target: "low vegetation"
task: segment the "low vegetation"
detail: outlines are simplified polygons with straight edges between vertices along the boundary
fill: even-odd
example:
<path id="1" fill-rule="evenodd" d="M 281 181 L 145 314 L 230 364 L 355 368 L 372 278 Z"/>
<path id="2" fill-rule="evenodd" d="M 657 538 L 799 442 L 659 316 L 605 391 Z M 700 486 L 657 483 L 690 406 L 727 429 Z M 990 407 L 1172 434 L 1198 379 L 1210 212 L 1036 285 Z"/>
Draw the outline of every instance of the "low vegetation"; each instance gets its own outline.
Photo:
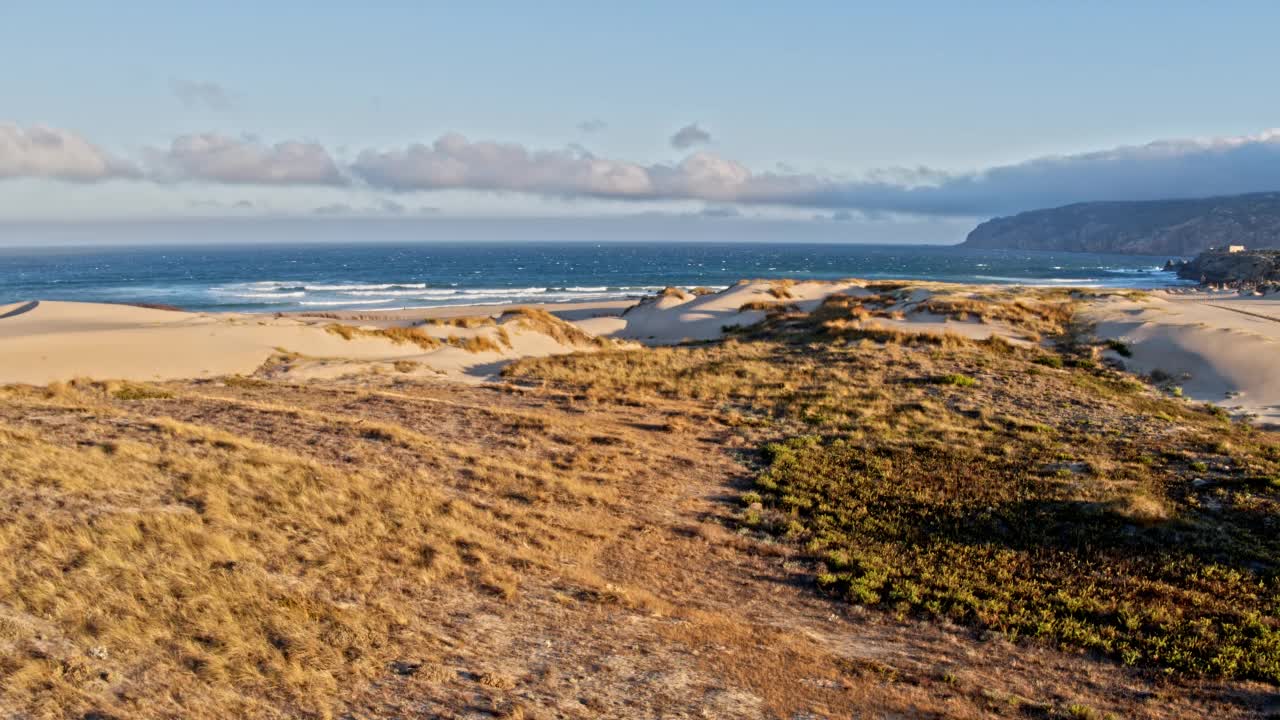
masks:
<path id="1" fill-rule="evenodd" d="M 468 329 L 472 329 L 495 325 L 497 321 L 493 318 L 488 316 L 463 316 L 465 317 L 447 318 L 432 318 L 425 321 L 424 324 L 436 326 L 444 326 Z"/>
<path id="2" fill-rule="evenodd" d="M 431 635 L 443 622 L 425 600 L 444 587 L 457 587 L 468 605 L 517 599 L 522 577 L 537 567 L 568 574 L 585 538 L 603 537 L 601 511 L 614 501 L 612 486 L 628 464 L 615 459 L 628 448 L 596 445 L 576 425 L 496 411 L 476 419 L 477 428 L 446 430 L 433 406 L 404 395 L 397 406 L 372 395 L 343 399 L 322 391 L 293 391 L 273 383 L 225 383 L 220 397 L 199 386 L 74 382 L 42 389 L 0 388 L 0 714 L 9 717 L 332 717 L 355 700 L 351 687 L 397 674 L 407 662 L 424 677 L 441 676 L 440 657 L 449 649 Z M 494 444 L 550 432 L 560 438 L 534 448 L 518 443 L 504 451 Z M 574 586 L 595 590 L 589 573 Z M 374 417 L 394 410 L 398 423 Z"/>
<path id="3" fill-rule="evenodd" d="M 793 280 L 786 279 L 782 280 L 773 281 L 768 288 L 768 293 L 775 298 L 781 300 L 785 300 L 792 299 L 794 296 L 791 290 L 795 283 Z"/>
<path id="4" fill-rule="evenodd" d="M 977 381 L 972 377 L 959 373 L 949 373 L 947 374 L 938 376 L 932 380 L 935 384 L 956 386 L 961 387 L 969 387 L 977 384 Z"/>
<path id="5" fill-rule="evenodd" d="M 1120 661 L 1194 675 L 1280 680 L 1280 446 L 1274 436 L 1223 420 L 1220 414 L 1162 398 L 1137 381 L 1095 363 L 1073 336 L 1070 297 L 1053 292 L 1043 299 L 938 301 L 931 311 L 1003 322 L 1013 328 L 1059 335 L 1066 357 L 995 340 L 980 342 L 882 327 L 866 315 L 867 299 L 833 296 L 812 314 L 776 314 L 723 345 L 523 361 L 509 370 L 510 378 L 581 387 L 589 394 L 632 397 L 648 394 L 703 400 L 708 411 L 764 447 L 762 471 L 744 500 L 743 526 L 800 545 L 815 559 L 814 579 L 823 591 L 897 615 L 947 620 L 1059 646 L 1100 652 Z M 964 393 L 941 393 L 939 385 L 966 388 Z"/>
<path id="6" fill-rule="evenodd" d="M 514 321 L 516 326 L 538 332 L 566 345 L 608 346 L 610 342 L 606 339 L 590 335 L 573 324 L 559 318 L 544 310 L 536 308 L 516 308 L 504 313 L 500 319 Z"/>
<path id="7" fill-rule="evenodd" d="M 984 323 L 1000 322 L 1020 328 L 1039 337 L 1059 336 L 1065 332 L 1074 315 L 1074 303 L 1071 297 L 1063 293 L 1043 293 L 1039 299 L 1029 299 L 1026 291 L 1005 291 L 966 296 L 937 294 L 919 304 L 921 310 L 961 321 L 973 320 Z"/>
<path id="8" fill-rule="evenodd" d="M 269 374 L 174 383 L 71 382 L 40 388 L 0 388 L 0 715 L 36 718 L 406 717 L 468 714 L 502 717 L 828 717 L 854 706 L 875 714 L 938 717 L 1247 717 L 1262 707 L 1280 682 L 1280 446 L 1276 437 L 1111 369 L 1068 313 L 1072 295 L 1056 291 L 990 300 L 1006 308 L 952 307 L 1011 339 L 915 332 L 892 316 L 912 301 L 913 286 L 880 282 L 871 296 L 834 295 L 809 314 L 779 301 L 762 322 L 719 342 L 655 348 L 605 345 L 594 352 L 521 360 L 507 367 L 503 386 L 467 387 L 419 381 L 419 364 L 399 359 L 383 374 L 295 385 Z M 595 340 L 540 310 L 520 310 L 490 323 L 457 324 L 457 344 L 492 352 L 522 327 L 579 346 Z M 329 332 L 419 343 L 420 327 L 378 331 L 333 324 Z M 1039 332 L 1057 345 L 1024 342 Z"/>
<path id="9" fill-rule="evenodd" d="M 325 326 L 327 331 L 348 341 L 360 337 L 374 337 L 387 339 L 397 344 L 413 344 L 425 350 L 437 349 L 443 345 L 442 341 L 428 334 L 417 328 L 407 327 L 367 328 L 354 326 L 338 323 L 332 323 Z"/>
<path id="10" fill-rule="evenodd" d="M 396 326 L 383 328 L 359 327 L 334 322 L 325 326 L 326 331 L 349 340 L 360 338 L 385 338 L 397 344 L 413 344 L 427 351 L 447 346 L 457 347 L 472 353 L 490 352 L 501 353 L 513 347 L 509 325 L 545 335 L 562 344 L 569 345 L 604 347 L 610 345 L 607 339 L 594 337 L 571 324 L 543 310 L 532 308 L 517 308 L 506 312 L 497 320 L 488 317 L 451 319 L 429 324 L 481 331 L 468 336 L 450 335 L 442 339 L 429 334 L 418 327 L 406 327 Z"/>

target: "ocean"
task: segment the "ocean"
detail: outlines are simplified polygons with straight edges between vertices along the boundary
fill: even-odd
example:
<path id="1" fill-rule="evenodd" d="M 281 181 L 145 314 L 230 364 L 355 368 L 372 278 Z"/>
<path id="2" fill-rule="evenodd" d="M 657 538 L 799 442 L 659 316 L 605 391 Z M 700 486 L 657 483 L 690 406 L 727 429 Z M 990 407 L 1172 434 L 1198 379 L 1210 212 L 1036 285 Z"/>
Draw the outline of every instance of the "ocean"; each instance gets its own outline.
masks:
<path id="1" fill-rule="evenodd" d="M 635 297 L 669 286 L 721 288 L 743 278 L 840 279 L 845 277 L 915 279 L 965 282 L 1146 288 L 1181 284 L 1172 274 L 1161 271 L 1161 260 L 1154 257 L 965 249 L 943 246 L 899 246 L 852 244 L 590 243 L 542 243 L 492 243 L 350 244 L 194 247 L 0 248 L 0 304 L 37 299 L 168 304 L 191 310 L 258 312 L 409 308 L 446 305 L 563 302 Z"/>

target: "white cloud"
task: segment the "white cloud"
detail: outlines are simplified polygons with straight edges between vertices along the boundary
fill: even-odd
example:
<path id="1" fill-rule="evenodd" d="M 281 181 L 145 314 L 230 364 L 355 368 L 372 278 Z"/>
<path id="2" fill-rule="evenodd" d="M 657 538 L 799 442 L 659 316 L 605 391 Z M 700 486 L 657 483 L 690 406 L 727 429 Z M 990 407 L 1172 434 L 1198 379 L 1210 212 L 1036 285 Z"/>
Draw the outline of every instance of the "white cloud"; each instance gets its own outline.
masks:
<path id="1" fill-rule="evenodd" d="M 967 217 L 997 215 L 1092 200 L 1137 200 L 1220 195 L 1280 189 L 1280 129 L 1249 136 L 1161 141 L 1082 154 L 1044 157 L 970 172 L 947 172 L 925 167 L 875 171 L 853 180 L 781 167 L 761 173 L 710 151 L 693 152 L 677 163 L 644 163 L 600 157 L 580 146 L 537 151 L 516 143 L 470 140 L 457 133 L 444 134 L 432 143 L 362 150 L 349 165 L 340 165 L 326 147 L 314 142 L 290 141 L 268 144 L 251 137 L 233 137 L 212 133 L 179 136 L 167 148 L 144 152 L 146 172 L 102 150 L 78 134 L 53 128 L 0 123 L 0 178 L 31 177 L 87 182 L 119 178 L 143 179 L 160 185 L 192 181 L 212 184 L 351 187 L 402 193 L 453 190 L 623 201 L 696 201 L 717 208 L 752 205 L 822 213 L 832 218 L 898 218 L 903 215 Z M 414 211 L 396 201 L 377 209 L 381 214 Z"/>
<path id="2" fill-rule="evenodd" d="M 460 188 L 477 190 L 506 191 L 565 196 L 641 197 L 652 194 L 651 180 L 645 168 L 637 164 L 598 158 L 580 148 L 533 152 L 516 143 L 470 142 L 461 134 L 451 133 L 439 137 L 432 145 L 414 144 L 401 149 L 362 151 L 350 168 L 353 173 L 375 187 L 400 191 Z"/>
<path id="3" fill-rule="evenodd" d="M 1169 140 L 1076 155 L 1044 157 L 969 173 L 945 173 L 924 168 L 911 171 L 910 177 L 847 182 L 814 177 L 786 176 L 783 185 L 771 190 L 763 189 L 767 183 L 757 183 L 745 194 L 754 200 L 829 209 L 848 209 L 934 215 L 983 216 L 1096 200 L 1145 200 L 1223 195 L 1280 189 L 1280 131 L 1272 130 L 1257 135 L 1194 140 Z"/>
<path id="4" fill-rule="evenodd" d="M 219 111 L 229 110 L 234 104 L 230 93 L 222 86 L 213 82 L 172 79 L 169 83 L 174 94 L 186 107 L 194 109 L 209 109 Z"/>
<path id="5" fill-rule="evenodd" d="M 47 178 L 79 182 L 92 182 L 118 178 L 131 178 L 140 176 L 140 171 L 132 164 L 109 154 L 74 132 L 40 125 L 24 128 L 12 123 L 0 123 L 0 179 L 24 177 Z"/>
<path id="6" fill-rule="evenodd" d="M 152 177 L 158 181 L 192 180 L 232 184 L 294 185 L 343 185 L 348 182 L 326 149 L 317 143 L 289 141 L 269 145 L 252 138 L 234 138 L 211 133 L 181 136 L 173 140 L 168 150 L 151 152 Z"/>
<path id="7" fill-rule="evenodd" d="M 670 143 L 673 148 L 682 150 L 687 149 L 695 145 L 708 143 L 712 141 L 710 133 L 703 129 L 696 123 L 683 127 L 671 136 Z"/>
<path id="8" fill-rule="evenodd" d="M 869 173 L 864 179 L 848 180 L 817 174 L 780 171 L 757 173 L 737 162 L 706 151 L 692 153 L 676 165 L 636 163 L 597 157 L 581 148 L 534 152 L 518 144 L 469 141 L 457 133 L 443 136 L 430 146 L 412 145 L 403 149 L 363 151 L 350 170 L 371 186 L 392 191 L 467 189 L 633 200 L 688 200 L 858 212 L 870 216 L 887 213 L 950 216 L 984 216 L 1093 200 L 1134 200 L 1217 195 L 1280 189 L 1280 130 L 1257 135 L 1203 140 L 1174 140 L 1070 156 L 1045 157 L 974 172 L 950 173 L 928 168 L 895 168 Z"/>

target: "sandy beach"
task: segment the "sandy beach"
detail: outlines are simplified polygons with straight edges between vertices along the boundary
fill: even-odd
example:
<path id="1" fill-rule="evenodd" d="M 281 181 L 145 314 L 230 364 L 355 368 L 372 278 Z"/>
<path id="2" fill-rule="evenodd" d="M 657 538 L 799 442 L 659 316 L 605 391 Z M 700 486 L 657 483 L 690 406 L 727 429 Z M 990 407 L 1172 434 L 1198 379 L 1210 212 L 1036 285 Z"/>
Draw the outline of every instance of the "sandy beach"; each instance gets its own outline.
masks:
<path id="1" fill-rule="evenodd" d="M 555 320 L 554 326 L 513 313 L 517 305 L 456 306 L 375 312 L 354 310 L 309 314 L 231 314 L 195 313 L 106 304 L 34 301 L 0 307 L 0 383 L 42 384 L 82 377 L 144 381 L 254 374 L 270 365 L 298 380 L 391 372 L 475 383 L 496 380 L 503 366 L 515 358 L 597 350 L 601 339 L 614 344 L 666 345 L 719 339 L 727 329 L 759 323 L 773 307 L 810 312 L 831 295 L 874 296 L 882 286 L 861 281 L 809 282 L 746 280 L 719 292 L 697 294 L 673 288 L 635 302 L 626 300 L 524 306 Z M 1211 402 L 1267 423 L 1280 422 L 1280 378 L 1275 359 L 1280 348 L 1280 301 L 1276 298 L 1178 290 L 1132 294 L 1106 294 L 1083 305 L 1081 315 L 1093 324 L 1097 339 L 1121 342 L 1128 355 L 1108 350 L 1107 359 L 1197 401 Z M 878 325 L 914 332 L 949 333 L 977 340 L 995 334 L 1026 346 L 1042 342 L 990 319 L 937 313 L 937 298 L 980 297 L 1012 291 L 1006 287 L 910 283 L 910 295 L 874 320 Z M 417 333 L 420 341 L 387 335 L 398 328 Z"/>
<path id="2" fill-rule="evenodd" d="M 1219 405 L 1234 412 L 1252 414 L 1262 423 L 1280 423 L 1280 297 L 1241 296 L 1235 293 L 1168 291 L 1152 293 L 1142 300 L 1115 298 L 1092 304 L 1084 314 L 1095 323 L 1098 337 L 1118 340 L 1129 347 L 1130 357 L 1108 352 L 1112 359 L 1135 373 L 1154 377 L 1190 398 Z"/>

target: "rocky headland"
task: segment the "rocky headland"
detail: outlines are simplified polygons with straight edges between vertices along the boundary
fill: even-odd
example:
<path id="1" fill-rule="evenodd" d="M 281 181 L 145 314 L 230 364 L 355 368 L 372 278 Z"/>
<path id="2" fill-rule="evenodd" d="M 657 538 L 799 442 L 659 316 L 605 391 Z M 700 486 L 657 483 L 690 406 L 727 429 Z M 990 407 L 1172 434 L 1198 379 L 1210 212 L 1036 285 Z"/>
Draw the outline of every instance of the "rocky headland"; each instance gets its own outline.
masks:
<path id="1" fill-rule="evenodd" d="M 1013 216 L 995 218 L 982 223 L 970 232 L 962 246 L 973 248 L 1190 256 L 1213 247 L 1240 245 L 1252 248 L 1280 247 L 1280 192 L 1270 192 L 1221 197 L 1132 202 L 1090 202 L 1025 212 Z"/>
<path id="2" fill-rule="evenodd" d="M 1280 289 L 1280 250 L 1239 250 L 1234 252 L 1224 248 L 1205 251 L 1189 261 L 1170 261 L 1165 268 L 1176 272 L 1180 278 L 1197 281 L 1202 285 L 1257 290 L 1268 292 Z"/>

